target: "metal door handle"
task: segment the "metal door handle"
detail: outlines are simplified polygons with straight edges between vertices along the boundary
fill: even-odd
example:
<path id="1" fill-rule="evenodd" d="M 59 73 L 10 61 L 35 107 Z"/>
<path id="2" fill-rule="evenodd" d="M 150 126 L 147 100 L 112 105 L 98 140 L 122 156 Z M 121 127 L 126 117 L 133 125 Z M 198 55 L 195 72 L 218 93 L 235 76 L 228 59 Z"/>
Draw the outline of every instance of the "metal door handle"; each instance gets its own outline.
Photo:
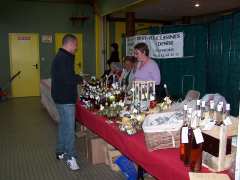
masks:
<path id="1" fill-rule="evenodd" d="M 32 65 L 37 69 L 38 69 L 38 64 L 34 64 L 36 65 Z"/>

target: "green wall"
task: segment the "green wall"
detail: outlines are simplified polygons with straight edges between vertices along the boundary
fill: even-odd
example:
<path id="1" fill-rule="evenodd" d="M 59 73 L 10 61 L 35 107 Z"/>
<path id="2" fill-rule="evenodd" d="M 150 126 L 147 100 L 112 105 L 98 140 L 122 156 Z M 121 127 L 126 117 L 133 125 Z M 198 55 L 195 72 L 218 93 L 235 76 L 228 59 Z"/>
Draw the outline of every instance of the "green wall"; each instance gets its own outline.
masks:
<path id="1" fill-rule="evenodd" d="M 186 93 L 191 89 L 195 89 L 200 91 L 201 95 L 206 93 L 206 72 L 207 58 L 206 60 L 207 54 L 207 27 L 202 25 L 190 25 L 188 26 L 181 25 L 177 26 L 170 26 L 155 28 L 150 28 L 150 34 L 171 33 L 180 32 L 184 32 L 184 57 L 180 58 L 164 59 L 154 59 L 160 65 L 162 81 L 168 85 L 168 88 L 172 96 L 179 98 L 180 97 L 185 97 Z"/>
<path id="2" fill-rule="evenodd" d="M 39 33 L 40 37 L 43 34 L 50 34 L 54 36 L 54 32 L 68 32 L 83 33 L 83 49 L 84 73 L 88 73 L 95 74 L 95 44 L 94 21 L 94 16 L 93 11 L 91 6 L 87 5 L 72 4 L 62 3 L 51 3 L 29 2 L 14 2 L 9 3 L 1 4 L 0 11 L 0 80 L 0 85 L 8 80 L 10 75 L 9 73 L 10 69 L 9 62 L 9 54 L 8 33 L 26 33 L 30 32 Z M 40 43 L 40 58 L 41 78 L 45 78 L 49 77 L 51 62 L 54 57 L 55 53 L 54 40 L 52 44 Z M 73 25 L 69 19 L 72 15 L 77 16 L 85 15 L 83 16 L 89 16 L 89 19 L 83 22 L 79 22 Z"/>
<path id="3" fill-rule="evenodd" d="M 231 108 L 234 115 L 238 115 L 238 108 L 240 97 L 240 12 L 231 15 L 218 18 L 217 20 L 209 24 L 209 37 L 208 60 L 208 74 L 207 88 L 209 92 L 219 93 L 226 97 L 227 101 L 231 103 L 232 108 Z"/>

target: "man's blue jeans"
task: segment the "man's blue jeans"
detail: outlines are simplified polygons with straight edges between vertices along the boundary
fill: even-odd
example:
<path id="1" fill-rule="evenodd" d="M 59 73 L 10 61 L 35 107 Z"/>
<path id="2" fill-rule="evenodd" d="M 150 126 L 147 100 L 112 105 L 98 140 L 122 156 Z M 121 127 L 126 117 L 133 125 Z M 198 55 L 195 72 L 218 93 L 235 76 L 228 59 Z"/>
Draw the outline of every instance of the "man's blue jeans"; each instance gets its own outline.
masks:
<path id="1" fill-rule="evenodd" d="M 66 153 L 66 157 L 67 159 L 71 159 L 71 157 L 75 157 L 76 156 L 75 149 L 75 134 L 74 136 L 75 130 L 75 104 L 56 104 L 57 109 L 59 113 L 59 118 L 60 116 L 58 127 L 58 135 L 57 144 L 56 153 Z"/>

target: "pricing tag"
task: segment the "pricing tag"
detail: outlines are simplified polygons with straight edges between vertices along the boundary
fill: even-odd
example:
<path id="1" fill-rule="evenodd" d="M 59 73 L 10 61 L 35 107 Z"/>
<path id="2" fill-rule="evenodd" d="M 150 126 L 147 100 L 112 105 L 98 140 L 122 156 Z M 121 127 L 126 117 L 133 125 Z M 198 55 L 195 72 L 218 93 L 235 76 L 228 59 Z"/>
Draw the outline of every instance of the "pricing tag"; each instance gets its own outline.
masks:
<path id="1" fill-rule="evenodd" d="M 188 127 L 182 127 L 181 135 L 181 139 L 182 143 L 188 143 L 189 142 L 188 137 Z"/>
<path id="2" fill-rule="evenodd" d="M 195 138 L 197 144 L 203 143 L 204 141 L 202 133 L 200 129 L 199 128 L 195 128 L 197 129 L 193 130 Z"/>
<path id="3" fill-rule="evenodd" d="M 227 117 L 227 118 L 223 120 L 225 121 L 223 121 L 226 126 L 233 124 L 232 123 L 231 119 L 229 118 L 231 117 Z"/>

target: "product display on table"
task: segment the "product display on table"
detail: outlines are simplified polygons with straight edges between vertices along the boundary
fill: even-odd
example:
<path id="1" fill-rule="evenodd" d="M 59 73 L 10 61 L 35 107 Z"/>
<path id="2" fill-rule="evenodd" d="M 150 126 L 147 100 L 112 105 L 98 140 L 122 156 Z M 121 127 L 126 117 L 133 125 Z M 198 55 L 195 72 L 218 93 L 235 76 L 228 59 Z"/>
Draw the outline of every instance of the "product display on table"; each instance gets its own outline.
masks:
<path id="1" fill-rule="evenodd" d="M 202 172 L 202 165 L 209 168 L 212 171 L 221 171 L 229 169 L 234 159 L 235 151 L 231 144 L 231 138 L 236 135 L 237 120 L 230 115 L 230 106 L 221 95 L 206 95 L 200 101 L 200 94 L 198 91 L 190 90 L 183 101 L 173 101 L 169 94 L 166 83 L 164 86 L 166 97 L 159 102 L 155 100 L 156 89 L 154 81 L 134 81 L 131 90 L 126 92 L 122 86 L 117 82 L 109 84 L 106 77 L 105 81 L 97 81 L 94 77 L 89 81 L 84 83 L 81 89 L 80 99 L 85 107 L 96 115 L 105 117 L 105 122 L 117 128 L 120 133 L 126 134 L 130 137 L 143 132 L 144 134 L 145 145 L 148 151 L 156 151 L 160 149 L 175 149 L 179 148 L 179 160 L 183 160 L 183 164 L 189 171 L 196 172 Z"/>

